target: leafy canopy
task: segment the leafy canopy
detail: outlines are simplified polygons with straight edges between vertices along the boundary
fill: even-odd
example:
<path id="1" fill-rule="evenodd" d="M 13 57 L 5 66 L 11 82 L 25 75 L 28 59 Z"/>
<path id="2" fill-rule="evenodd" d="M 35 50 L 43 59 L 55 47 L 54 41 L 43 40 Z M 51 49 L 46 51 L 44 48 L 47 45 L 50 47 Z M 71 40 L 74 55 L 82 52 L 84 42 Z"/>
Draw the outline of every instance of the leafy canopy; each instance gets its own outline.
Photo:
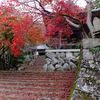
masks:
<path id="1" fill-rule="evenodd" d="M 0 48 L 1 50 L 3 46 L 11 48 L 10 52 L 12 52 L 16 58 L 17 57 L 18 57 L 21 52 L 21 48 L 25 45 L 25 43 L 29 41 L 35 45 L 43 41 L 43 34 L 42 34 L 43 32 L 41 28 L 39 27 L 42 27 L 42 24 L 40 23 L 33 22 L 33 17 L 30 15 L 22 13 L 16 10 L 14 6 L 9 3 L 7 5 L 5 4 L 1 4 L 0 9 Z"/>

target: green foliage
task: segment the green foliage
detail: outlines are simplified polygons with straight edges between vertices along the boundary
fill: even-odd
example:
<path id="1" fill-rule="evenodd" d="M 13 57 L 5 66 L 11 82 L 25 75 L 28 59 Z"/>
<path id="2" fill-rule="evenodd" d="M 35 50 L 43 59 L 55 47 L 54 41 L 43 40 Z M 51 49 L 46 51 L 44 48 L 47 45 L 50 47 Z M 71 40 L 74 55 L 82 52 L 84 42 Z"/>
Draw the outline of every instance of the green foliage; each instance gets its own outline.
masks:
<path id="1" fill-rule="evenodd" d="M 20 63 L 21 64 L 22 64 L 25 58 L 24 55 L 24 53 L 23 53 L 17 58 L 14 57 L 14 56 L 10 51 L 12 43 L 12 41 L 14 37 L 13 34 L 14 36 L 14 32 L 12 30 L 13 26 L 9 26 L 10 23 L 9 21 L 9 25 L 8 23 L 7 25 L 5 20 L 5 23 L 1 24 L 3 25 L 3 28 L 0 28 L 0 70 L 9 70 L 10 68 L 14 69 L 13 68 L 17 69 Z M 6 13 L 8 12 L 4 12 L 4 14 L 3 18 L 5 16 L 6 18 Z M 14 19 L 10 18 L 12 19 L 7 19 L 7 20 L 14 21 Z M 2 17 L 0 17 L 0 21 L 2 18 Z"/>
<path id="2" fill-rule="evenodd" d="M 22 54 L 21 54 L 17 57 L 15 57 L 13 56 L 11 63 L 12 68 L 16 68 L 17 69 L 21 63 L 22 65 L 23 63 L 24 62 L 26 53 L 22 52 Z M 9 67 L 10 67 L 10 66 L 9 65 Z"/>
<path id="3" fill-rule="evenodd" d="M 15 56 L 9 51 L 11 49 L 7 49 L 5 53 L 1 55 L 0 56 L 0 70 L 8 70 L 12 69 L 13 70 L 17 70 L 18 68 L 18 66 L 19 68 L 22 63 L 23 65 L 23 61 L 24 63 L 26 53 L 25 52 L 21 52 L 23 53 L 21 54 L 17 57 L 13 57 Z"/>
<path id="4" fill-rule="evenodd" d="M 100 8 L 100 0 L 93 0 L 93 4 L 91 8 L 93 11 L 93 9 L 97 9 Z"/>
<path id="5" fill-rule="evenodd" d="M 12 42 L 13 36 L 14 33 L 10 32 L 11 31 L 11 28 L 8 28 L 7 31 L 2 33 L 2 39 L 4 39 L 4 40 L 9 40 L 10 43 Z M 10 32 L 10 33 L 9 32 Z M 9 33 L 9 34 L 8 33 Z"/>
<path id="6" fill-rule="evenodd" d="M 100 82 L 97 83 L 100 85 Z"/>
<path id="7" fill-rule="evenodd" d="M 92 47 L 94 48 L 90 48 L 90 51 L 95 52 L 96 51 L 100 51 L 100 47 Z"/>

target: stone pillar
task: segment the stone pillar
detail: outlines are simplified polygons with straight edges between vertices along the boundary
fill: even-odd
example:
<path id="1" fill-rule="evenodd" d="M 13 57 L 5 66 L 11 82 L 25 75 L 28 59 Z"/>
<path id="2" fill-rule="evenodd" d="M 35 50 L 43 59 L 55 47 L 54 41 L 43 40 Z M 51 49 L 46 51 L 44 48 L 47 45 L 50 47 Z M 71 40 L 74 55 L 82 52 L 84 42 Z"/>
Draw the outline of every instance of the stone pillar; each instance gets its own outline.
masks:
<path id="1" fill-rule="evenodd" d="M 100 39 L 83 39 L 82 44 L 82 61 L 80 71 L 79 76 L 77 80 L 76 87 L 73 93 L 73 95 L 71 99 L 72 100 L 100 100 L 100 50 L 98 50 L 94 52 L 95 51 L 90 51 L 90 48 L 96 47 L 100 47 Z"/>

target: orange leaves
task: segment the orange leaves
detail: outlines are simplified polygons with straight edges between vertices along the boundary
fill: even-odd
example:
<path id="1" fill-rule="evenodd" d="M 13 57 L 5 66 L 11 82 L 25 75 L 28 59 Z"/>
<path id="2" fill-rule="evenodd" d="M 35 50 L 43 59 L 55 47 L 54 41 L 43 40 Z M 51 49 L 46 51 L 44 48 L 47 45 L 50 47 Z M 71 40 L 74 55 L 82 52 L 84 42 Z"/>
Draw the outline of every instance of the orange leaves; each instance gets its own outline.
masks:
<path id="1" fill-rule="evenodd" d="M 43 30 L 41 29 L 42 27 L 41 24 L 35 25 L 34 23 L 28 31 L 27 38 L 31 43 L 33 43 L 35 45 L 39 43 L 42 43 L 43 41 Z M 40 26 L 41 26 L 41 27 L 40 27 Z"/>

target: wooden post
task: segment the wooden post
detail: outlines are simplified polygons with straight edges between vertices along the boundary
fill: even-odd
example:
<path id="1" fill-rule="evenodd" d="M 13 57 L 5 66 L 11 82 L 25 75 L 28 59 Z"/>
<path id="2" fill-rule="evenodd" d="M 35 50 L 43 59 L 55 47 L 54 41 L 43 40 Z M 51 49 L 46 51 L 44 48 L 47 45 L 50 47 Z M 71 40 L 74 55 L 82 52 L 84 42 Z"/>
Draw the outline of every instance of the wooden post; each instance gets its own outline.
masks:
<path id="1" fill-rule="evenodd" d="M 61 33 L 60 31 L 59 36 L 58 47 L 58 49 L 61 49 Z"/>

